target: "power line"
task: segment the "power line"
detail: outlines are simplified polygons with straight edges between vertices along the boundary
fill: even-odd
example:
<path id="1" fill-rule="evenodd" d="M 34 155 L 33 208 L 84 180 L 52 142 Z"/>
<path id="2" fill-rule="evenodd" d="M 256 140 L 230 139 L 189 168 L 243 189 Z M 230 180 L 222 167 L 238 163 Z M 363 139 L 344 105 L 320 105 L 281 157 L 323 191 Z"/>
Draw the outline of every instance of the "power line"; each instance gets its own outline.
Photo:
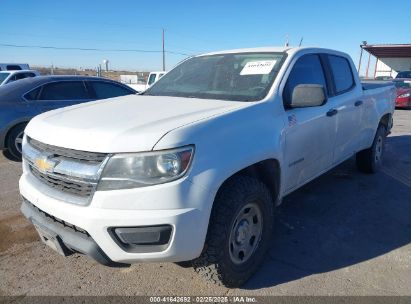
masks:
<path id="1" fill-rule="evenodd" d="M 9 44 L 5 44 L 1 43 L 0 46 L 8 47 L 25 48 L 37 48 L 42 49 L 65 50 L 87 51 L 110 52 L 125 52 L 148 53 L 161 53 L 164 51 L 162 50 L 155 50 L 133 49 L 110 49 L 92 48 L 88 48 L 66 47 L 49 46 L 41 45 L 25 45 Z M 190 54 L 173 51 L 169 51 L 165 50 L 164 52 L 166 53 L 187 56 L 193 56 L 193 54 Z"/>

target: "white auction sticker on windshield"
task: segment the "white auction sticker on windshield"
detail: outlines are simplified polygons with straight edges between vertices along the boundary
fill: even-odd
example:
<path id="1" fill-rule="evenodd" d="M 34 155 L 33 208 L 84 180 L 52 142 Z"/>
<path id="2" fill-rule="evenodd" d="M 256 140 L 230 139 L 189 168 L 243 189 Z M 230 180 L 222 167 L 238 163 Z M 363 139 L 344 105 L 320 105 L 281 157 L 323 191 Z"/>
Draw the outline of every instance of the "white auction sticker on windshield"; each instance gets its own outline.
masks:
<path id="1" fill-rule="evenodd" d="M 266 60 L 264 61 L 255 61 L 247 62 L 246 64 L 240 73 L 240 75 L 260 75 L 269 74 L 275 65 L 277 61 L 275 60 Z"/>

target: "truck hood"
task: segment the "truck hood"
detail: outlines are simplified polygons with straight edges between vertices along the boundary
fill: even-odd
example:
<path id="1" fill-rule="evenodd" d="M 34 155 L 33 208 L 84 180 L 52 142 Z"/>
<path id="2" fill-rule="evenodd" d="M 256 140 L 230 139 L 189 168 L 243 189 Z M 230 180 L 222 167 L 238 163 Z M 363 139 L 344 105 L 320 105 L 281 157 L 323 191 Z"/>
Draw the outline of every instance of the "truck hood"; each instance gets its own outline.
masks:
<path id="1" fill-rule="evenodd" d="M 61 147 L 85 151 L 110 153 L 147 151 L 151 150 L 161 137 L 173 129 L 244 106 L 245 103 L 228 101 L 158 96 L 142 96 L 131 95 L 115 98 L 85 103 L 47 112 L 37 116 L 29 123 L 25 131 L 28 136 L 44 143 Z"/>

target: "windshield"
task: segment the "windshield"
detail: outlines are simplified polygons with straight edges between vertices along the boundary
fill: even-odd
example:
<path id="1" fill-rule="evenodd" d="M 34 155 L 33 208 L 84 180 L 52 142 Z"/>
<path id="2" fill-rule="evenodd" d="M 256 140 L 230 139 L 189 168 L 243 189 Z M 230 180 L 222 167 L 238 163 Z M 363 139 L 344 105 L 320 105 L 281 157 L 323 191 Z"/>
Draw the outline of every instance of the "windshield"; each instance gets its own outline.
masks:
<path id="1" fill-rule="evenodd" d="M 185 61 L 166 74 L 144 93 L 144 95 L 165 96 L 177 96 L 181 97 L 215 99 L 237 101 L 255 101 L 263 99 L 267 94 L 282 64 L 285 53 L 238 53 L 236 54 L 226 54 L 194 57 Z"/>
<path id="2" fill-rule="evenodd" d="M 11 74 L 9 73 L 0 73 L 0 84 L 4 82 L 3 81 Z"/>

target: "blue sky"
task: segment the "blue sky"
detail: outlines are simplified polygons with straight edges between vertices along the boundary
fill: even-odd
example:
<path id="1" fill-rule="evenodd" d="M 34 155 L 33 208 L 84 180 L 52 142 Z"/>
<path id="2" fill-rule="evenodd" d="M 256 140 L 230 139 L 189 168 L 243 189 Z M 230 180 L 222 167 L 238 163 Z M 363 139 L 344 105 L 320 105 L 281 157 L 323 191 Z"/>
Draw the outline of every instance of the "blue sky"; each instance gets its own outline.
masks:
<path id="1" fill-rule="evenodd" d="M 70 0 L 66 1 L 32 0 L 0 0 L 2 16 L 0 20 L 0 44 L 53 46 L 67 48 L 132 49 L 155 51 L 161 51 L 161 29 L 166 28 L 166 50 L 186 54 L 196 54 L 210 51 L 244 47 L 273 46 L 283 46 L 288 35 L 290 45 L 297 45 L 303 36 L 303 46 L 318 46 L 336 49 L 349 53 L 357 64 L 360 50 L 358 45 L 365 39 L 369 44 L 378 43 L 411 43 L 411 31 L 410 20 L 411 0 L 383 1 L 338 1 L 326 0 L 299 1 L 295 0 L 271 1 L 262 0 L 258 1 L 213 1 L 177 1 L 136 1 L 126 0 L 116 1 Z M 16 48 L 0 46 L 0 57 L 2 62 L 27 62 L 32 65 L 52 65 L 63 67 L 95 67 L 104 59 L 109 59 L 111 68 L 145 71 L 162 69 L 162 53 L 62 50 L 27 48 Z M 169 69 L 185 57 L 184 55 L 166 53 L 166 67 Z"/>

